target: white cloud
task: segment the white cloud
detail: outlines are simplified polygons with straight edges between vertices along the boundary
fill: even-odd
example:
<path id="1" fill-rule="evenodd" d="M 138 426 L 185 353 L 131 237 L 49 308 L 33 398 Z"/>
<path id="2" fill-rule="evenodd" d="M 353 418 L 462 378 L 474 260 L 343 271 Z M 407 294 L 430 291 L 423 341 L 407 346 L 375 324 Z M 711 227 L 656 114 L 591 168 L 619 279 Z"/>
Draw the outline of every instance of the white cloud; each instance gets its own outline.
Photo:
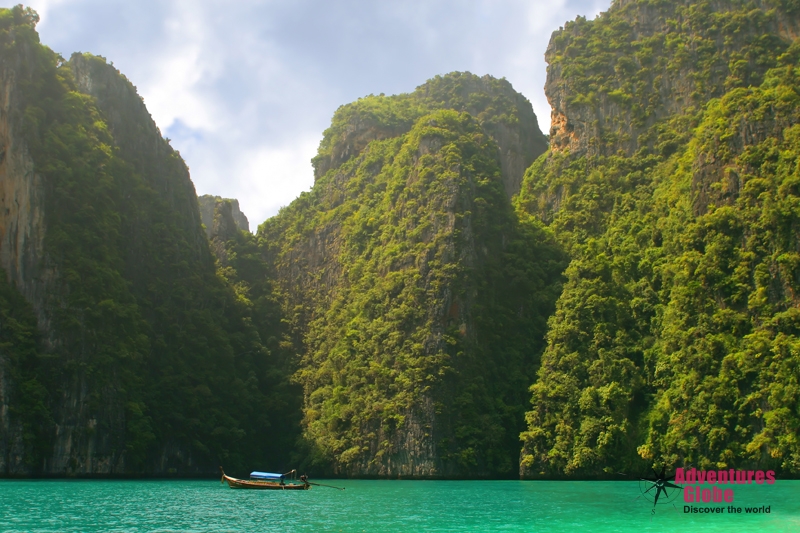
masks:
<path id="1" fill-rule="evenodd" d="M 155 53 L 147 72 L 148 76 L 140 82 L 139 89 L 151 114 L 163 130 L 168 128 L 178 119 L 191 128 L 209 130 L 214 128 L 220 117 L 214 115 L 215 107 L 203 93 L 200 85 L 203 80 L 215 75 L 214 62 L 207 59 L 208 43 L 203 33 L 210 29 L 203 19 L 203 11 L 199 9 L 184 10 L 181 2 L 177 2 L 172 8 L 169 18 L 164 21 L 164 40 L 153 50 Z"/>
<path id="2" fill-rule="evenodd" d="M 262 146 L 247 153 L 238 170 L 239 174 L 245 177 L 241 189 L 243 193 L 239 198 L 240 205 L 245 213 L 250 213 L 251 221 L 251 229 L 255 230 L 260 223 L 296 198 L 300 191 L 307 190 L 313 185 L 314 178 L 310 160 L 315 155 L 321 136 L 295 140 L 290 145 L 283 147 Z"/>
<path id="3" fill-rule="evenodd" d="M 61 4 L 67 3 L 71 0 L 36 0 L 34 4 L 30 4 L 30 7 L 38 13 L 40 17 L 38 28 L 40 32 L 46 25 L 48 21 L 48 13 L 54 8 Z"/>

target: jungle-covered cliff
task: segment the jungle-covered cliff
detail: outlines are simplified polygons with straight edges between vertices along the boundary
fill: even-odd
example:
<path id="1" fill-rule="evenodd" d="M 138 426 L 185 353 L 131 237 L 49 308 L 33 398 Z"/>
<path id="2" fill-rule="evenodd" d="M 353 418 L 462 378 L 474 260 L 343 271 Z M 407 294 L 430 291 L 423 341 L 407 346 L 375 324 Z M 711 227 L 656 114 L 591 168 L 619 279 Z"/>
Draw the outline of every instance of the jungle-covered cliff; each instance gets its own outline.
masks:
<path id="1" fill-rule="evenodd" d="M 548 326 L 547 345 L 535 384 L 521 459 L 521 475 L 600 475 L 604 472 L 636 471 L 651 462 L 711 468 L 757 466 L 796 474 L 800 468 L 797 429 L 800 425 L 800 316 L 797 295 L 800 288 L 800 233 L 798 116 L 800 101 L 798 78 L 800 3 L 793 1 L 710 0 L 688 1 L 633 0 L 616 2 L 593 22 L 578 18 L 553 35 L 545 57 L 549 64 L 546 91 L 553 108 L 550 150 L 528 170 L 517 203 L 518 209 L 544 220 L 570 256 L 564 288 Z"/>
<path id="2" fill-rule="evenodd" d="M 161 135 L 132 84 L 102 58 L 77 53 L 67 61 L 39 43 L 34 11 L 20 7 L 0 11 L 0 377 L 0 475 L 208 474 L 217 466 L 280 468 L 292 462 L 330 475 L 387 477 L 600 477 L 615 472 L 639 473 L 654 462 L 673 467 L 773 469 L 786 476 L 800 471 L 800 317 L 797 292 L 800 288 L 800 0 L 617 0 L 595 20 L 576 19 L 554 33 L 546 53 L 552 124 L 549 138 L 540 133 L 530 103 L 505 80 L 459 72 L 435 77 L 408 94 L 369 96 L 338 108 L 313 160 L 315 185 L 252 234 L 235 201 L 209 196 L 199 203 L 184 161 Z"/>
<path id="3" fill-rule="evenodd" d="M 547 232 L 531 218 L 518 219 L 510 202 L 525 169 L 545 147 L 529 102 L 513 90 L 507 81 L 462 72 L 432 79 L 412 93 L 395 96 L 368 96 L 338 110 L 319 147 L 314 187 L 259 228 L 258 239 L 283 294 L 301 361 L 295 379 L 303 388 L 303 430 L 311 460 L 346 475 L 432 477 L 515 475 L 528 386 L 537 365 L 547 316 L 552 312 L 564 259 Z"/>
<path id="4" fill-rule="evenodd" d="M 199 474 L 213 471 L 220 462 L 243 468 L 257 457 L 279 463 L 294 437 L 291 423 L 274 433 L 270 425 L 290 411 L 278 391 L 287 377 L 275 377 L 275 356 L 260 339 L 276 330 L 266 331 L 251 319 L 253 303 L 219 273 L 201 224 L 197 199 L 184 162 L 162 137 L 132 84 L 102 58 L 76 53 L 68 62 L 38 42 L 36 12 L 19 6 L 0 11 L 0 84 L 3 98 L 0 112 L 2 211 L 0 230 L 3 282 L 0 288 L 0 337 L 0 473 L 7 475 L 156 474 Z"/>

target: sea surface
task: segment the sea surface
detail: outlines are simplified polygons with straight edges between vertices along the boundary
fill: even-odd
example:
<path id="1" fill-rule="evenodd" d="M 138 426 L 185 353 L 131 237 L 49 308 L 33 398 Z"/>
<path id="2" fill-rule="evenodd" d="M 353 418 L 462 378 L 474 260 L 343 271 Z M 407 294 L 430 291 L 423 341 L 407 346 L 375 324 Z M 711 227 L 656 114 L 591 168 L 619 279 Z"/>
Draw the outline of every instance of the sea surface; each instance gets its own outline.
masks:
<path id="1" fill-rule="evenodd" d="M 684 513 L 683 492 L 677 491 L 654 506 L 648 494 L 642 496 L 638 482 L 459 481 L 402 481 L 334 480 L 324 482 L 346 488 L 342 491 L 318 486 L 309 491 L 261 491 L 233 490 L 215 481 L 0 480 L 0 532 L 419 532 L 639 532 L 698 531 L 741 532 L 800 532 L 800 481 L 778 481 L 773 485 L 735 485 L 733 505 L 742 509 L 741 514 L 727 512 L 727 504 L 702 504 L 698 507 L 726 508 L 722 514 Z M 770 513 L 746 514 L 745 508 L 768 506 Z"/>

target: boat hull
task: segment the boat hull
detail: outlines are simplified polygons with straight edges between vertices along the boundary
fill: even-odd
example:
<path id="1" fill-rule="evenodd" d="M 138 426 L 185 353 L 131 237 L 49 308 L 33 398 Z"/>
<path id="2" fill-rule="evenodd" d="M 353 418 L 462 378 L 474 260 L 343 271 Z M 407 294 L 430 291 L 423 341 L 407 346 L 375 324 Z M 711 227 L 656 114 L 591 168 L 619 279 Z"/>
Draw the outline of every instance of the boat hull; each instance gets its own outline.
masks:
<path id="1" fill-rule="evenodd" d="M 306 483 L 286 483 L 282 484 L 278 482 L 267 481 L 244 480 L 231 477 L 223 473 L 221 482 L 227 482 L 228 486 L 233 489 L 268 490 L 310 490 L 310 485 Z"/>

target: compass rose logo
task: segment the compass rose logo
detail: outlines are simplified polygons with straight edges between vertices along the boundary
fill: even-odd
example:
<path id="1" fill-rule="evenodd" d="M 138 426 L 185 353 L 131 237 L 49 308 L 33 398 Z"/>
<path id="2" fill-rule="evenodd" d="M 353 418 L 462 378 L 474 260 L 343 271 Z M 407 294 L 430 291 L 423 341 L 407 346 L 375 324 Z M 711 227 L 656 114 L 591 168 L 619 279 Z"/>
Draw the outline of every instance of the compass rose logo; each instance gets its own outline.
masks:
<path id="1" fill-rule="evenodd" d="M 660 473 L 656 472 L 655 468 L 651 469 L 654 478 L 646 477 L 641 477 L 639 481 L 639 485 L 642 496 L 648 500 L 653 502 L 653 508 L 652 512 L 654 515 L 656 505 L 663 504 L 669 504 L 674 501 L 683 488 L 671 482 L 674 478 L 674 475 L 666 476 L 666 467 L 663 466 Z"/>

